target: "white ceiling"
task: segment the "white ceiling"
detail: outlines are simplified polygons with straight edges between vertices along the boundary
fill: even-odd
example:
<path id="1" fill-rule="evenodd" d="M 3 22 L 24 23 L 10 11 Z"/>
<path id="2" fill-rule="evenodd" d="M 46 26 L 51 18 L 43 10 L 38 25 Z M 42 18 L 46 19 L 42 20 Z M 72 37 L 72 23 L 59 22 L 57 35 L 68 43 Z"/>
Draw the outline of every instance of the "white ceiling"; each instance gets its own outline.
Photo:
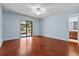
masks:
<path id="1" fill-rule="evenodd" d="M 79 10 L 79 4 L 77 3 L 3 3 L 2 6 L 5 11 L 8 10 L 6 11 L 11 11 L 22 14 L 30 16 L 39 18 L 43 18 L 48 16 L 53 15 L 60 13 L 69 12 L 76 10 Z M 36 5 L 37 7 L 40 6 L 42 6 L 40 7 L 45 9 L 45 13 L 41 14 L 43 15 L 37 16 L 35 16 L 37 15 L 32 12 L 30 11 L 32 11 L 32 7 L 35 7 Z"/>

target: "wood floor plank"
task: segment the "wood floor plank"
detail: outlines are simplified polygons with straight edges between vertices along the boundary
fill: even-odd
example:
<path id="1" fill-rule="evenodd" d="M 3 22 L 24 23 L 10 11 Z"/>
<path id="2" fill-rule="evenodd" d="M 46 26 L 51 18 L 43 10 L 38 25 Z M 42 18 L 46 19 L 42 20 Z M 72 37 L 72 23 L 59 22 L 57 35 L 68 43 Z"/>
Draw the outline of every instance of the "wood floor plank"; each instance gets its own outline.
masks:
<path id="1" fill-rule="evenodd" d="M 64 41 L 64 40 L 55 39 L 41 36 L 37 36 L 33 37 L 30 37 L 18 39 L 12 40 L 4 41 L 1 48 L 0 49 L 0 56 L 70 56 L 68 55 L 74 56 L 72 55 L 76 56 L 74 55 L 78 56 L 79 54 L 79 48 L 78 43 Z"/>

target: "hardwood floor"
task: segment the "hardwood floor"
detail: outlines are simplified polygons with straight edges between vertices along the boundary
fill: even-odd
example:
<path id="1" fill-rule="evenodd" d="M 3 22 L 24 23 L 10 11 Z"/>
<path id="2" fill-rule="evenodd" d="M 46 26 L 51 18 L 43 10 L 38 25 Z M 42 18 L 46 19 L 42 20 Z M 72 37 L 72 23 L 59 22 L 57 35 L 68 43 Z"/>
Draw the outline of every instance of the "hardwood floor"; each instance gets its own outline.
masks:
<path id="1" fill-rule="evenodd" d="M 31 37 L 19 39 L 12 40 L 4 41 L 2 47 L 0 49 L 0 56 L 70 56 L 68 55 L 75 56 L 75 55 L 78 56 L 79 54 L 79 47 L 77 43 L 69 42 L 61 40 L 50 38 L 39 36 L 35 36 L 37 37 Z"/>

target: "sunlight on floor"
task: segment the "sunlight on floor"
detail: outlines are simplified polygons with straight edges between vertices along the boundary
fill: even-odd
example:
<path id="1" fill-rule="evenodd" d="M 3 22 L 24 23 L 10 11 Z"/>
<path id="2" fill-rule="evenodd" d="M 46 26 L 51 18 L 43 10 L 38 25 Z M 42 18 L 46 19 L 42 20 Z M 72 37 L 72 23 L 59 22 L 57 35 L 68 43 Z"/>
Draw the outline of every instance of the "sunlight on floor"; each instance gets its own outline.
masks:
<path id="1" fill-rule="evenodd" d="M 78 46 L 79 46 L 79 41 L 74 39 L 69 39 L 70 42 L 73 42 L 76 43 L 76 45 L 74 44 L 70 46 L 69 46 L 69 56 L 78 56 L 79 54 L 78 54 Z M 76 46 L 74 47 L 74 46 Z M 74 45 L 74 46 L 73 46 Z"/>
<path id="2" fill-rule="evenodd" d="M 24 55 L 27 51 L 28 54 L 31 50 L 32 38 L 33 37 L 29 37 L 25 38 L 21 38 L 20 41 L 20 48 L 19 53 L 20 55 Z"/>
<path id="3" fill-rule="evenodd" d="M 79 41 L 74 39 L 69 39 L 69 41 L 79 43 Z"/>
<path id="4" fill-rule="evenodd" d="M 69 47 L 69 51 L 68 55 L 71 56 L 78 56 L 79 54 L 78 55 L 76 51 L 75 53 L 75 49 L 73 47 Z"/>

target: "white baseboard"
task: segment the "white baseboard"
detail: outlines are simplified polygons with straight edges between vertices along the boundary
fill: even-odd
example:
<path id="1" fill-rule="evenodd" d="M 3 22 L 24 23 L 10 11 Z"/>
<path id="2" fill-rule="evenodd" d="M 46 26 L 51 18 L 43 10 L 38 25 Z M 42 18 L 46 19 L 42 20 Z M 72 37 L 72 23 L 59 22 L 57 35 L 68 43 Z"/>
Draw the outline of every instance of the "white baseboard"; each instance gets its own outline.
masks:
<path id="1" fill-rule="evenodd" d="M 4 39 L 3 41 L 13 40 L 17 39 L 21 39 L 19 38 L 10 38 L 8 39 Z"/>
<path id="2" fill-rule="evenodd" d="M 0 44 L 0 48 L 1 48 L 3 41 L 1 41 Z"/>
<path id="3" fill-rule="evenodd" d="M 46 37 L 53 38 L 61 40 L 68 41 L 68 39 L 60 38 L 55 37 L 51 36 L 41 35 L 42 36 Z"/>

